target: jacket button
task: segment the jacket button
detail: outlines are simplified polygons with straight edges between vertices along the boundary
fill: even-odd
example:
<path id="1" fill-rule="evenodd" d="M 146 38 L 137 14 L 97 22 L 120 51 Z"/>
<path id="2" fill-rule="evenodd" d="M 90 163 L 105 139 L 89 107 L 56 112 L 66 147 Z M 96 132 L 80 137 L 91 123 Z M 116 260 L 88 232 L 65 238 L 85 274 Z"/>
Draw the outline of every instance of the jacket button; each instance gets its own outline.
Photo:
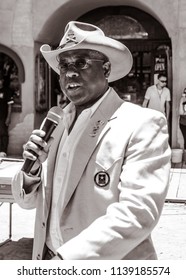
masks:
<path id="1" fill-rule="evenodd" d="M 37 256 L 37 260 L 40 260 L 41 257 L 39 253 Z"/>
<path id="2" fill-rule="evenodd" d="M 45 226 L 45 222 L 43 222 L 42 225 L 43 229 Z"/>

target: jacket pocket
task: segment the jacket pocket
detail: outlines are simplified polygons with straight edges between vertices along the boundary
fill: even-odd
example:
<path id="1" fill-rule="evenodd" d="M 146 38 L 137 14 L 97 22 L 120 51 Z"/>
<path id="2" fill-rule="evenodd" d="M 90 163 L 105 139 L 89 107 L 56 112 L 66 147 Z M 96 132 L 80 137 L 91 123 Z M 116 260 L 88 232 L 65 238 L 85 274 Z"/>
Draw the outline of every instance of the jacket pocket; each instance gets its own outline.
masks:
<path id="1" fill-rule="evenodd" d="M 108 171 L 119 161 L 122 160 L 122 157 L 117 158 L 117 159 L 109 157 L 109 156 L 99 159 L 96 159 L 96 166 L 98 170 L 103 171 L 103 170 Z"/>

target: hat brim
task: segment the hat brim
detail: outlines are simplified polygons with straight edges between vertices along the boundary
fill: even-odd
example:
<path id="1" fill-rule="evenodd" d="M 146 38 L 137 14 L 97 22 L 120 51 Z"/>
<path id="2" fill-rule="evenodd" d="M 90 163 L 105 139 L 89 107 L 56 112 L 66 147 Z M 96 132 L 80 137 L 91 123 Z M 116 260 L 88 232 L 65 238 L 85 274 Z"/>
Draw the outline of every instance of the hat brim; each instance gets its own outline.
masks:
<path id="1" fill-rule="evenodd" d="M 90 49 L 98 51 L 104 54 L 108 57 L 111 64 L 111 71 L 109 76 L 108 81 L 111 82 L 115 81 L 127 75 L 130 71 L 133 63 L 133 59 L 131 53 L 127 47 L 123 44 L 111 38 L 104 36 L 89 36 L 77 44 L 67 43 L 63 48 L 59 48 L 55 50 L 51 50 L 50 46 L 45 44 L 41 46 L 40 50 L 45 59 L 51 68 L 58 74 L 60 74 L 58 68 L 57 69 L 58 64 L 57 57 L 60 53 L 62 53 L 73 50 L 84 49 Z"/>

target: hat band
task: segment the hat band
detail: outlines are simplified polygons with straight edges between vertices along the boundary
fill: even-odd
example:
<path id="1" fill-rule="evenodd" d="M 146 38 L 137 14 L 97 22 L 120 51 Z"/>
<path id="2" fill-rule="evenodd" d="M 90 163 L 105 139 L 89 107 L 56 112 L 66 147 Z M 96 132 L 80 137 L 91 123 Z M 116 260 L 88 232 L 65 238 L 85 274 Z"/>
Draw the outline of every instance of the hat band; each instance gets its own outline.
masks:
<path id="1" fill-rule="evenodd" d="M 67 44 L 71 43 L 78 44 L 78 41 L 77 43 L 76 38 L 72 38 L 68 37 L 66 39 L 66 43 L 63 44 L 57 47 L 56 49 L 61 49 L 67 45 Z"/>

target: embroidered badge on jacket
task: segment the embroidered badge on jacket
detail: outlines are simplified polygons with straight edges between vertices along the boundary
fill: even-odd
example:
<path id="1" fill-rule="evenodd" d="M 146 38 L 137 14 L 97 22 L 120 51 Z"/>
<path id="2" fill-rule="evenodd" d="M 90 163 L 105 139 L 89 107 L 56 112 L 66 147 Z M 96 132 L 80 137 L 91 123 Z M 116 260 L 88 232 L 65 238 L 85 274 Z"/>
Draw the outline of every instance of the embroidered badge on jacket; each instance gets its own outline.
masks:
<path id="1" fill-rule="evenodd" d="M 99 171 L 101 172 L 96 173 L 94 177 L 94 182 L 95 182 L 97 186 L 102 187 L 104 187 L 108 185 L 110 181 L 110 177 L 108 173 L 105 171 Z"/>

